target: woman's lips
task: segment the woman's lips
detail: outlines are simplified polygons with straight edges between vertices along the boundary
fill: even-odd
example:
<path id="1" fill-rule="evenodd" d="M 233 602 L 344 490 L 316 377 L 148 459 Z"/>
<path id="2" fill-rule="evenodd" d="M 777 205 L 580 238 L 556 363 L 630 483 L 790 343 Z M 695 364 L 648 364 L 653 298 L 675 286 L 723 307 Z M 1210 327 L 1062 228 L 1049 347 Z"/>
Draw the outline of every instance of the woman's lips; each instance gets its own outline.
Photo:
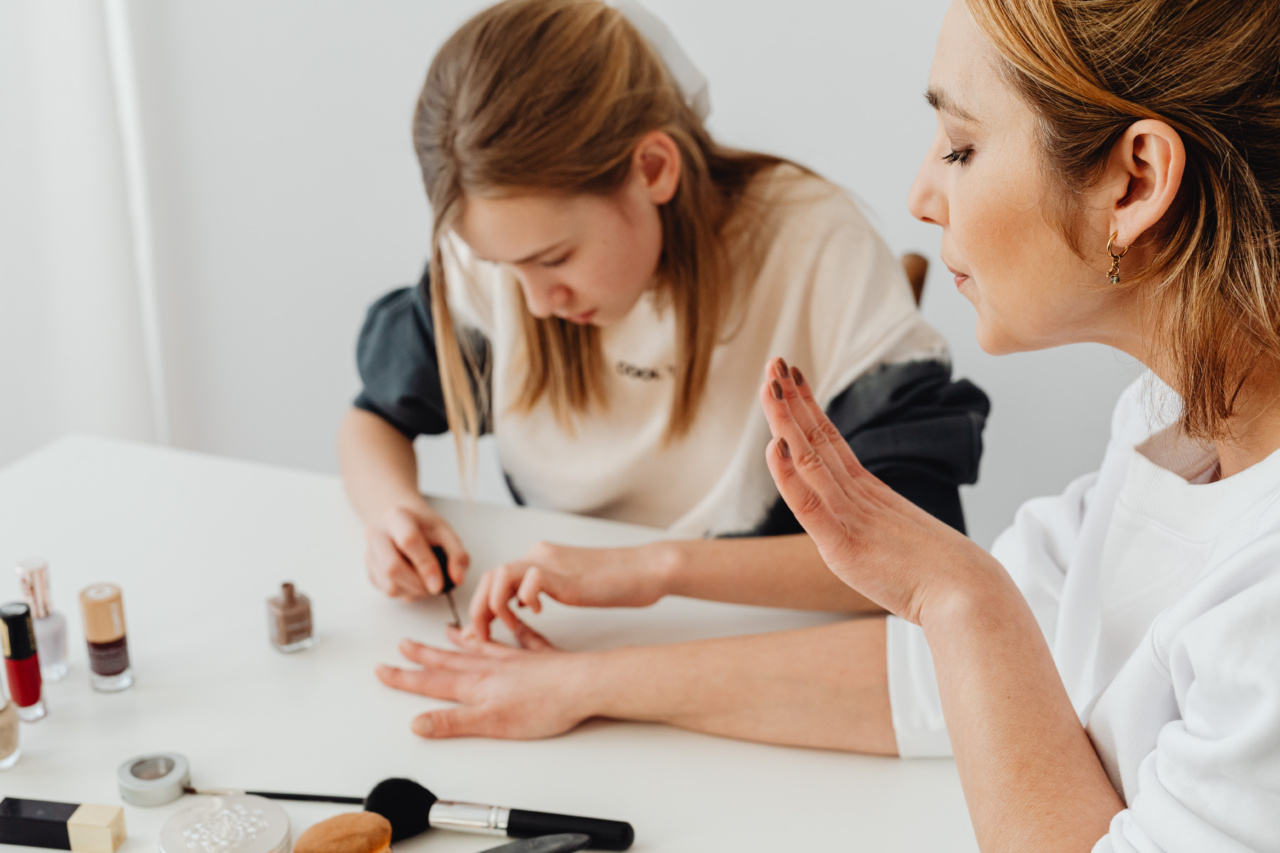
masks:
<path id="1" fill-rule="evenodd" d="M 948 270 L 953 274 L 956 287 L 959 288 L 970 277 L 966 274 L 960 273 L 949 265 L 946 265 Z"/>
<path id="2" fill-rule="evenodd" d="M 575 315 L 565 316 L 563 319 L 576 324 L 588 324 L 598 311 L 598 309 L 594 309 L 590 311 Z"/>

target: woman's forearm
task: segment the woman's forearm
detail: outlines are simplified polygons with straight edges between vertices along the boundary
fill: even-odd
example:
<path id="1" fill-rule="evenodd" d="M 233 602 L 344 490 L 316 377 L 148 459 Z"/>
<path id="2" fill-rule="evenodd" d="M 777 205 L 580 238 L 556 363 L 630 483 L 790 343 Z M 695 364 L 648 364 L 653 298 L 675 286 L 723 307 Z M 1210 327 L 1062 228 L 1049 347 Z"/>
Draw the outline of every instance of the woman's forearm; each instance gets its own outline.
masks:
<path id="1" fill-rule="evenodd" d="M 368 524 L 393 506 L 423 504 L 417 482 L 417 464 L 412 442 L 397 430 L 376 415 L 353 407 L 344 416 L 339 431 L 339 453 L 341 474 L 350 501 L 361 519 Z"/>
<path id="2" fill-rule="evenodd" d="M 866 618 L 815 628 L 670 645 L 629 648 L 583 655 L 592 696 L 590 707 L 594 716 L 665 723 L 686 729 L 753 741 L 891 755 L 898 753 L 889 708 L 884 619 Z"/>
<path id="3" fill-rule="evenodd" d="M 1028 606 L 1006 574 L 944 597 L 936 606 L 922 610 L 922 624 L 932 653 L 949 734 L 980 847 L 985 851 L 1088 851 L 1106 833 L 1111 818 L 1125 806 L 1108 779 L 1068 697 L 1043 636 Z"/>
<path id="4" fill-rule="evenodd" d="M 659 547 L 669 552 L 665 593 L 706 600 L 827 612 L 872 613 L 884 612 L 879 607 L 845 584 L 829 570 L 807 533 L 787 536 L 692 540 L 660 543 Z"/>

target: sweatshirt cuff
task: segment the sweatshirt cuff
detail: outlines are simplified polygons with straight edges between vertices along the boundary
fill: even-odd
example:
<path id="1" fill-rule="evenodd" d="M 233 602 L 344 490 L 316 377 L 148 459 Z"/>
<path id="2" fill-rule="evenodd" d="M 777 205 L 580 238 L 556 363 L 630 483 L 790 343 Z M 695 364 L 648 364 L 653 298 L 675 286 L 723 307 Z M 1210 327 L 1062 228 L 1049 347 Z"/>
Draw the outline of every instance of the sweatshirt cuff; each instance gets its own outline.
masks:
<path id="1" fill-rule="evenodd" d="M 952 752 L 946 729 L 931 655 L 922 629 L 895 616 L 889 616 L 886 620 L 887 672 L 892 719 L 899 755 L 904 758 L 950 757 Z"/>

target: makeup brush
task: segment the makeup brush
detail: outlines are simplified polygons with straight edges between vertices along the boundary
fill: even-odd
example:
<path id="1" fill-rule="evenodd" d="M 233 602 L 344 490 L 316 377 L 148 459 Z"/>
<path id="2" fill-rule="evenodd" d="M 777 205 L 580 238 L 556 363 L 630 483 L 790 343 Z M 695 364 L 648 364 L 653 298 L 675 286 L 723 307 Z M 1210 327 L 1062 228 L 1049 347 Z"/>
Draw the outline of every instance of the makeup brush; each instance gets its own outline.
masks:
<path id="1" fill-rule="evenodd" d="M 258 791 L 223 788 L 197 788 L 190 786 L 184 786 L 183 791 L 187 794 L 214 796 L 232 796 L 251 795 L 276 800 L 335 803 L 342 804 L 361 805 L 366 801 L 362 798 L 333 795 L 291 793 Z"/>
<path id="2" fill-rule="evenodd" d="M 634 841 L 634 829 L 626 822 L 547 813 L 480 804 L 439 800 L 431 791 L 410 779 L 392 778 L 378 783 L 365 800 L 365 809 L 382 815 L 390 821 L 393 831 L 392 841 L 396 842 L 413 837 L 434 827 L 521 839 L 560 833 L 581 833 L 591 837 L 590 847 L 606 850 L 627 850 Z"/>
<path id="3" fill-rule="evenodd" d="M 452 627 L 461 628 L 461 622 L 453 595 L 456 584 L 450 576 L 448 570 L 448 556 L 441 546 L 431 546 L 432 553 L 436 558 L 443 576 L 444 585 L 442 591 L 448 602 L 453 618 Z"/>

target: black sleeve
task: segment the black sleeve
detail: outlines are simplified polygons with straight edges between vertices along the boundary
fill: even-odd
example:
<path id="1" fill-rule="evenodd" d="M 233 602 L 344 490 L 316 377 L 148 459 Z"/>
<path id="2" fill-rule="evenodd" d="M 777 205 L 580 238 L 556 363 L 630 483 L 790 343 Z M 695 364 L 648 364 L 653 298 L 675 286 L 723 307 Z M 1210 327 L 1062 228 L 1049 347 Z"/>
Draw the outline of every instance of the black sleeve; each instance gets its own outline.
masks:
<path id="1" fill-rule="evenodd" d="M 986 393 L 967 380 L 951 381 L 950 365 L 935 360 L 886 365 L 860 377 L 833 400 L 826 411 L 864 467 L 900 494 L 962 533 L 966 531 L 958 486 L 976 482 L 982 449 L 982 432 L 990 407 Z M 781 498 L 752 535 L 784 535 L 803 530 Z"/>
<path id="2" fill-rule="evenodd" d="M 357 366 L 363 386 L 353 405 L 380 417 L 410 439 L 423 434 L 433 435 L 448 432 L 448 425 L 436 354 L 433 325 L 428 301 L 430 282 L 425 270 L 419 285 L 395 290 L 381 297 L 369 307 L 357 344 Z M 465 344 L 470 347 L 484 376 L 488 352 L 487 340 L 473 331 Z M 487 433 L 489 418 L 482 418 Z"/>

